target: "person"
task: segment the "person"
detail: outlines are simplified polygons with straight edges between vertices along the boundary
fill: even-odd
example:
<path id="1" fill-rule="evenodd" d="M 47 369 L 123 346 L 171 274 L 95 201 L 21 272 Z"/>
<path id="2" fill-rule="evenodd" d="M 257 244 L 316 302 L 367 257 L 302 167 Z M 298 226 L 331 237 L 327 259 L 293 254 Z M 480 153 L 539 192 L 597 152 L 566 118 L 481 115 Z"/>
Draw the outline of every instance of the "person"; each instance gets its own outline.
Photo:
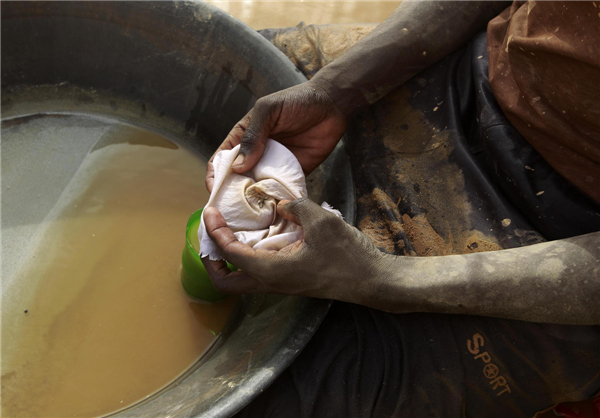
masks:
<path id="1" fill-rule="evenodd" d="M 276 387 L 242 412 L 248 416 L 285 414 L 295 416 L 526 416 L 560 401 L 585 399 L 600 390 L 600 263 L 600 234 L 593 223 L 588 233 L 522 247 L 496 251 L 429 257 L 398 256 L 381 252 L 364 234 L 307 199 L 280 202 L 277 209 L 281 216 L 304 227 L 304 239 L 279 251 L 255 250 L 237 240 L 216 208 L 205 209 L 207 231 L 225 258 L 241 270 L 232 273 L 223 261 L 202 260 L 216 289 L 224 293 L 276 293 L 332 299 L 343 302 L 326 318 L 329 336 L 322 335 L 320 345 L 311 344 Z M 242 144 L 232 170 L 243 174 L 259 161 L 267 138 L 278 140 L 292 151 L 307 174 L 320 165 L 333 150 L 356 115 L 470 41 L 487 26 L 487 47 L 482 53 L 489 62 L 489 84 L 502 113 L 535 150 L 594 207 L 600 202 L 600 55 L 596 45 L 600 37 L 600 6 L 592 2 L 499 2 L 403 2 L 391 16 L 339 58 L 322 69 L 308 82 L 259 99 L 253 108 L 233 129 L 216 152 Z M 347 334 L 356 331 L 346 320 L 350 316 L 364 328 L 378 328 L 376 349 L 365 337 L 358 351 L 346 352 Z M 332 364 L 343 363 L 332 376 L 324 375 L 317 357 L 325 357 Z M 492 329 L 515 346 L 499 348 L 498 336 L 495 354 L 490 350 Z M 369 371 L 374 359 L 366 360 L 368 353 L 385 357 L 385 367 Z M 428 338 L 443 341 L 452 355 L 433 350 Z M 366 364 L 348 375 L 349 366 L 358 357 Z M 556 365 L 559 358 L 571 358 L 580 364 Z M 209 192 L 213 186 L 210 162 L 206 182 Z M 423 362 L 424 370 L 407 361 L 408 357 Z M 550 351 L 546 359 L 533 361 L 532 357 Z M 327 394 L 313 392 L 311 385 L 327 389 Z M 469 382 L 471 373 L 486 384 Z M 560 376 L 560 382 L 552 382 L 548 376 Z M 333 359 L 326 348 L 336 347 Z"/>

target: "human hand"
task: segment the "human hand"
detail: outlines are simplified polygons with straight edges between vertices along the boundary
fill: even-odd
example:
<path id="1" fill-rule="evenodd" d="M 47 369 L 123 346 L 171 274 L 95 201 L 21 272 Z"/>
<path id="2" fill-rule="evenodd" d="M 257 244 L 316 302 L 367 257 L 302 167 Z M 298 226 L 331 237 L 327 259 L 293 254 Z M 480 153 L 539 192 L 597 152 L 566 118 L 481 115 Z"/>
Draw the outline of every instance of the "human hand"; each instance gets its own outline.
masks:
<path id="1" fill-rule="evenodd" d="M 278 251 L 255 249 L 238 241 L 218 210 L 211 207 L 205 209 L 204 218 L 208 234 L 218 247 L 223 257 L 229 262 L 241 270 L 233 273 L 227 267 L 225 261 L 210 261 L 208 257 L 201 259 L 216 289 L 221 292 L 229 294 L 246 293 L 276 293 L 336 299 L 354 303 L 364 303 L 365 295 L 369 294 L 371 279 L 379 275 L 379 265 L 386 256 L 375 248 L 369 239 L 357 229 L 347 224 L 341 219 L 308 199 L 304 198 L 291 201 L 281 201 L 277 208 L 279 215 L 286 219 L 302 226 L 304 231 L 304 239 L 296 242 Z"/>
<path id="2" fill-rule="evenodd" d="M 234 127 L 209 161 L 206 178 L 207 189 L 211 192 L 214 180 L 214 168 L 212 164 L 214 157 L 219 151 L 231 149 L 241 143 L 240 152 L 232 168 L 235 173 L 243 173 L 253 168 L 262 156 L 267 138 L 275 139 L 290 149 L 299 161 L 305 173 L 308 174 L 324 161 L 336 146 L 346 129 L 346 118 L 323 88 L 316 82 L 310 81 L 259 99 L 253 108 Z"/>

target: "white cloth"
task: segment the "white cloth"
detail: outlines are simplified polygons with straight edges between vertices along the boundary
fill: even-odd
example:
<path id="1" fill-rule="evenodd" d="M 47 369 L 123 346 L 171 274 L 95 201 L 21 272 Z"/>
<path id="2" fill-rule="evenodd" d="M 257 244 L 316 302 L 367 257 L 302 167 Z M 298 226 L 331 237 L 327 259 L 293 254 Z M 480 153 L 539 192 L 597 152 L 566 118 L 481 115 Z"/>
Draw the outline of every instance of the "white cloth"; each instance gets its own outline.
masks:
<path id="1" fill-rule="evenodd" d="M 232 149 L 219 152 L 213 160 L 214 172 L 214 180 L 213 189 L 205 209 L 209 207 L 216 207 L 223 215 L 228 225 L 239 241 L 255 248 L 278 250 L 303 238 L 303 232 L 301 227 L 280 217 L 277 213 L 277 203 L 281 200 L 293 200 L 307 196 L 305 177 L 297 159 L 286 147 L 275 141 L 268 139 L 263 156 L 253 169 L 243 174 L 234 173 L 231 168 L 239 150 L 239 145 Z M 207 234 L 203 215 L 198 232 L 201 258 L 208 256 L 210 260 L 218 260 L 222 259 L 214 243 Z M 341 217 L 340 212 L 332 208 L 325 201 L 322 206 Z"/>

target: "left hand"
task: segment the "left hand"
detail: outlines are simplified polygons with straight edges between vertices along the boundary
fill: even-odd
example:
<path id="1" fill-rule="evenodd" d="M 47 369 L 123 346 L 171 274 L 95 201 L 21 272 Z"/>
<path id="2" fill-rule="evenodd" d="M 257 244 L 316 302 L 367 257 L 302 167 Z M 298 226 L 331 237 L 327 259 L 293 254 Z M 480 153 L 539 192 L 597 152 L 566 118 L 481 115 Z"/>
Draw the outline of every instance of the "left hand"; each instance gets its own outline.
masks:
<path id="1" fill-rule="evenodd" d="M 326 92 L 325 87 L 316 81 L 310 81 L 260 98 L 246 116 L 235 125 L 210 160 L 207 167 L 206 182 L 207 191 L 211 192 L 214 181 L 214 168 L 212 162 L 216 154 L 222 150 L 229 150 L 240 144 L 240 151 L 232 166 L 232 171 L 241 174 L 251 170 L 259 161 L 264 151 L 267 139 L 271 138 L 286 146 L 296 157 L 302 168 L 307 175 L 322 163 L 333 150 L 345 131 L 347 122 L 346 117 L 338 107 L 339 101 Z"/>
<path id="2" fill-rule="evenodd" d="M 204 218 L 208 234 L 219 248 L 222 256 L 242 271 L 232 272 L 227 268 L 225 261 L 211 261 L 206 257 L 202 259 L 206 269 L 216 289 L 223 293 L 276 293 L 335 299 L 359 304 L 369 292 L 370 279 L 377 276 L 379 266 L 385 257 L 371 242 L 365 235 L 339 218 L 308 199 L 304 198 L 290 202 L 281 200 L 277 208 L 279 215 L 286 219 L 302 226 L 305 234 L 304 239 L 296 242 L 278 251 L 255 249 L 238 241 L 219 211 L 213 207 L 205 209 Z"/>

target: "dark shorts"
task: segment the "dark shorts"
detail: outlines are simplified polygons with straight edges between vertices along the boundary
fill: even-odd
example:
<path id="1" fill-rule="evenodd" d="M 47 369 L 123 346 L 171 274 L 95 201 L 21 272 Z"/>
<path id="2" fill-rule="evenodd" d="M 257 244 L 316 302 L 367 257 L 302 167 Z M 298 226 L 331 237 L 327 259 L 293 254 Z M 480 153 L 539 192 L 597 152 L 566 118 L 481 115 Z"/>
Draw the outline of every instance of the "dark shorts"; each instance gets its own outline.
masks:
<path id="1" fill-rule="evenodd" d="M 600 230 L 600 207 L 554 171 L 507 121 L 492 95 L 487 75 L 486 37 L 483 33 L 464 48 L 419 74 L 399 89 L 360 114 L 350 125 L 345 141 L 352 161 L 358 202 L 357 226 L 371 237 L 382 250 L 400 255 L 431 255 L 474 251 L 486 244 L 509 248 L 577 235 Z M 600 327 L 541 324 L 472 316 L 415 313 L 398 315 L 336 301 L 321 326 L 299 357 L 267 390 L 238 414 L 243 417 L 530 417 L 556 403 L 588 399 L 600 390 Z M 428 231 L 443 240 L 424 238 Z"/>

